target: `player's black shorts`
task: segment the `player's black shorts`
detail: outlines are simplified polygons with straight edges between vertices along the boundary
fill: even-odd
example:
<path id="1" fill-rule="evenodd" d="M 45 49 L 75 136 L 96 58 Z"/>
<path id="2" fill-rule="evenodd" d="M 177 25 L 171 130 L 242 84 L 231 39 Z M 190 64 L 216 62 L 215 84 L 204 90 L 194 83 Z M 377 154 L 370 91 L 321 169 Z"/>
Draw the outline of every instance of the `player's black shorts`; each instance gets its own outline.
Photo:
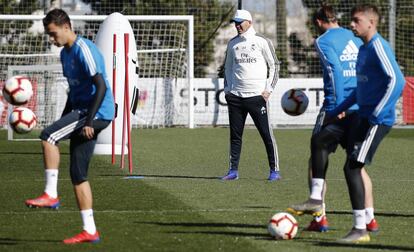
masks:
<path id="1" fill-rule="evenodd" d="M 85 124 L 86 114 L 80 111 L 74 111 L 67 114 L 42 131 L 40 137 L 43 140 L 55 145 L 57 145 L 60 140 L 70 139 L 70 173 L 73 184 L 79 184 L 82 182 L 87 180 L 88 166 L 93 153 L 96 142 L 97 136 L 100 132 L 110 124 L 110 121 L 102 120 L 93 120 L 94 135 L 93 139 L 87 139 L 81 134 L 81 130 Z"/>
<path id="2" fill-rule="evenodd" d="M 354 111 L 348 111 L 345 117 L 341 119 L 336 120 L 327 124 L 323 125 L 325 118 L 326 113 L 322 108 L 319 114 L 318 114 L 316 122 L 312 133 L 312 137 L 315 138 L 319 137 L 323 138 L 325 142 L 328 136 L 329 140 L 329 152 L 335 152 L 337 148 L 338 144 L 340 144 L 342 148 L 346 149 L 349 141 L 351 125 L 357 116 L 357 113 Z"/>
<path id="3" fill-rule="evenodd" d="M 347 148 L 347 153 L 349 158 L 360 163 L 365 164 L 370 164 L 379 145 L 383 138 L 388 134 L 391 129 L 391 126 L 381 125 L 371 125 L 367 118 L 361 118 L 358 115 L 352 123 L 350 134 L 350 143 Z"/>
<path id="4" fill-rule="evenodd" d="M 323 123 L 325 119 L 326 115 L 326 114 L 325 110 L 322 108 L 319 113 L 316 120 L 312 133 L 312 135 L 314 135 L 322 130 L 323 126 Z"/>

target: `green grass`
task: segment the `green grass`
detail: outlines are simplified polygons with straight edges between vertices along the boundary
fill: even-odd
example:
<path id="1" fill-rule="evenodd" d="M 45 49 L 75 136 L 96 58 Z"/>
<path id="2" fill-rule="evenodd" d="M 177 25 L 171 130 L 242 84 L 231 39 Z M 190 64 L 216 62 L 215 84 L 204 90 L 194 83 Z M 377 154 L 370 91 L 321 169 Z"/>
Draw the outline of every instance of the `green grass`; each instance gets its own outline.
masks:
<path id="1" fill-rule="evenodd" d="M 110 164 L 110 156 L 95 156 L 91 164 L 89 177 L 93 189 L 95 218 L 102 237 L 101 244 L 62 245 L 61 240 L 80 231 L 82 225 L 68 174 L 68 144 L 61 144 L 62 160 L 60 172 L 59 189 L 62 205 L 59 210 L 27 209 L 24 204 L 24 199 L 36 196 L 41 193 L 44 187 L 40 142 L 6 142 L 6 131 L 0 131 L 0 251 L 208 251 L 372 251 L 380 249 L 387 251 L 414 251 L 414 171 L 413 166 L 414 130 L 394 129 L 381 145 L 368 171 L 373 181 L 376 211 L 376 217 L 382 227 L 378 235 L 373 235 L 370 243 L 362 245 L 342 245 L 334 241 L 347 233 L 352 225 L 351 208 L 342 169 L 344 154 L 342 150 L 331 156 L 328 178 L 327 210 L 331 229 L 328 233 L 299 232 L 296 239 L 288 241 L 274 241 L 267 235 L 267 222 L 274 213 L 282 211 L 290 204 L 305 200 L 307 196 L 307 161 L 309 154 L 309 144 L 310 130 L 275 130 L 283 179 L 277 182 L 266 182 L 268 171 L 264 147 L 256 130 L 246 128 L 240 165 L 240 180 L 223 182 L 215 178 L 226 174 L 228 159 L 228 128 L 191 129 L 138 129 L 133 131 L 134 161 L 134 175 L 142 175 L 144 179 L 124 179 L 128 172 Z M 301 229 L 307 226 L 311 218 L 307 216 L 297 217 Z"/>

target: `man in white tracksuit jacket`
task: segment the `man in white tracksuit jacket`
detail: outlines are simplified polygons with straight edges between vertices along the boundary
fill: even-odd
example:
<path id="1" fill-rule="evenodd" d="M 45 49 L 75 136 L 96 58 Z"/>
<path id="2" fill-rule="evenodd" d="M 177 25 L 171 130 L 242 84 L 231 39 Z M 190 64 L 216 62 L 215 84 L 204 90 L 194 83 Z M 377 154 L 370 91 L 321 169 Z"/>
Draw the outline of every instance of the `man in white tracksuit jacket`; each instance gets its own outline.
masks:
<path id="1" fill-rule="evenodd" d="M 227 48 L 224 68 L 225 72 L 224 88 L 225 96 L 228 106 L 230 129 L 230 157 L 229 172 L 221 179 L 226 180 L 231 180 L 238 179 L 238 168 L 242 143 L 242 136 L 247 114 L 250 114 L 262 138 L 266 148 L 270 171 L 268 180 L 273 181 L 280 179 L 277 146 L 269 120 L 268 101 L 278 79 L 279 66 L 279 62 L 276 56 L 274 48 L 270 40 L 261 36 L 257 35 L 252 25 L 252 18 L 250 13 L 245 10 L 237 10 L 236 14 L 232 21 L 235 23 L 238 35 L 229 41 Z"/>

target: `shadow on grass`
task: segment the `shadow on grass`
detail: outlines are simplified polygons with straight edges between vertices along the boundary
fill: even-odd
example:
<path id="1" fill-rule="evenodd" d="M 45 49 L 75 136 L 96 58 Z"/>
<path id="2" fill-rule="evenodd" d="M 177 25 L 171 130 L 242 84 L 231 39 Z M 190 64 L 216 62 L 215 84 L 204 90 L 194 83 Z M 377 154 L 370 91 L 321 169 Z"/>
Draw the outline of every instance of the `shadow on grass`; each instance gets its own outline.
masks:
<path id="1" fill-rule="evenodd" d="M 260 229 L 266 228 L 266 225 L 252 224 L 231 223 L 221 223 L 209 222 L 211 223 L 205 222 L 201 223 L 193 222 L 175 222 L 171 223 L 159 222 L 136 222 L 134 223 L 145 224 L 155 225 L 164 226 L 171 226 L 192 227 L 214 227 L 235 228 L 262 228 Z"/>
<path id="2" fill-rule="evenodd" d="M 414 251 L 414 247 L 399 246 L 391 245 L 385 245 L 366 243 L 368 244 L 350 244 L 335 242 L 315 242 L 314 245 L 317 246 L 326 247 L 330 247 L 334 250 L 335 248 L 339 248 L 343 247 L 348 248 L 366 249 L 381 250 L 389 250 L 410 251 Z"/>
<path id="3" fill-rule="evenodd" d="M 204 223 L 190 222 L 175 222 L 171 223 L 161 222 L 134 222 L 141 224 L 146 224 L 162 226 L 178 227 L 182 227 L 209 228 L 239 228 L 243 229 L 250 228 L 255 228 L 264 229 L 267 227 L 264 225 L 252 224 L 230 223 L 202 222 Z M 192 234 L 215 235 L 225 235 L 229 236 L 250 237 L 255 237 L 258 239 L 264 239 L 268 238 L 270 240 L 268 234 L 252 232 L 232 231 L 216 230 L 218 231 L 208 230 L 177 231 L 166 231 L 166 233 L 181 234 Z"/>
<path id="4" fill-rule="evenodd" d="M 10 238 L 0 237 L 0 245 L 16 245 L 26 243 L 60 243 L 63 241 L 61 240 L 36 240 L 22 239 Z"/>
<path id="5" fill-rule="evenodd" d="M 376 217 L 377 216 L 390 217 L 399 217 L 414 218 L 414 214 L 402 213 L 383 212 L 382 212 L 375 212 Z M 352 215 L 352 211 L 340 211 L 334 210 L 332 211 L 327 211 L 328 214 L 343 215 Z"/>
<path id="6" fill-rule="evenodd" d="M 11 155 L 38 155 L 40 154 L 41 156 L 42 152 L 41 151 L 37 152 L 30 152 L 8 151 L 0 151 L 0 154 Z M 67 153 L 62 153 L 62 155 L 70 155 Z"/>
<path id="7" fill-rule="evenodd" d="M 227 231 L 170 231 L 166 233 L 179 234 L 194 234 L 213 235 L 225 235 L 229 236 L 248 237 L 254 237 L 268 240 L 272 240 L 272 238 L 267 234 L 261 233 L 247 232 Z"/>
<path id="8" fill-rule="evenodd" d="M 362 249 L 385 250 L 414 251 L 414 247 L 387 245 L 369 243 L 365 244 L 349 244 L 329 241 L 331 238 L 318 238 L 316 242 L 314 238 L 303 238 L 299 236 L 295 238 L 295 241 L 300 242 L 308 243 L 314 246 L 318 246 L 326 248 L 331 247 L 335 252 L 335 248 L 349 248 Z M 265 229 L 265 225 L 252 224 L 230 223 L 217 223 L 205 222 L 201 223 L 193 222 L 176 222 L 172 223 L 160 222 L 134 222 L 141 224 L 146 224 L 164 226 L 181 227 L 216 228 L 256 228 Z M 177 234 L 191 234 L 214 235 L 220 235 L 244 237 L 253 237 L 257 240 L 262 240 L 270 241 L 275 240 L 266 233 L 260 232 L 227 231 L 221 230 L 213 231 L 215 230 L 196 230 L 180 231 L 165 231 L 166 233 Z"/>
<path id="9" fill-rule="evenodd" d="M 244 206 L 245 208 L 254 209 L 267 209 L 271 210 L 274 208 L 267 206 Z"/>

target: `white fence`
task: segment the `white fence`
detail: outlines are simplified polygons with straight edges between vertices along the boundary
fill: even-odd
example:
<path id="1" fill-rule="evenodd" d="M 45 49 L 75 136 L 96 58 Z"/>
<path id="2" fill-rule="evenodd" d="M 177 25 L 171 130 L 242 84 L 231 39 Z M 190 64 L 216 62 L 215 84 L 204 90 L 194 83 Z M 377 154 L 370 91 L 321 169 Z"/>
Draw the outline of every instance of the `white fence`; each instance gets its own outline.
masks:
<path id="1" fill-rule="evenodd" d="M 182 79 L 173 80 L 163 79 L 140 79 L 138 86 L 140 90 L 140 98 L 137 116 L 134 121 L 134 125 L 141 127 L 152 127 L 155 125 L 170 125 L 174 126 L 181 125 L 185 126 L 188 119 L 186 114 L 188 110 L 188 89 L 186 85 L 186 80 Z M 323 98 L 322 79 L 280 79 L 270 99 L 270 112 L 271 124 L 276 127 L 283 126 L 287 126 L 310 125 L 314 124 L 317 114 L 322 104 Z M 194 81 L 194 124 L 197 126 L 205 126 L 228 125 L 227 105 L 224 96 L 223 87 L 223 79 L 211 78 L 196 78 Z M 298 88 L 304 90 L 309 99 L 309 105 L 307 110 L 304 114 L 295 117 L 285 114 L 282 109 L 280 103 L 281 98 L 284 92 L 292 88 Z M 246 124 L 254 125 L 252 119 L 248 117 Z"/>

